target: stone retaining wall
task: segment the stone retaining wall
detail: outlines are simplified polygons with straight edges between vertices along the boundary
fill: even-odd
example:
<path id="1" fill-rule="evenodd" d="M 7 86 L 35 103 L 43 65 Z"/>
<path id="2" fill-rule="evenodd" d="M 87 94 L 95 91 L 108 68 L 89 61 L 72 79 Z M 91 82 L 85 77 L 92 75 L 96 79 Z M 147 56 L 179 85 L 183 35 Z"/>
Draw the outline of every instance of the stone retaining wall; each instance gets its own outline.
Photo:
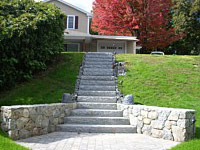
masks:
<path id="1" fill-rule="evenodd" d="M 117 104 L 119 110 L 123 110 L 123 116 L 129 118 L 132 125 L 137 127 L 137 133 L 141 134 L 145 134 L 153 137 L 166 139 L 167 140 L 171 140 L 180 142 L 189 140 L 195 136 L 195 126 L 194 122 L 195 118 L 195 111 L 193 110 L 184 109 L 166 108 L 150 106 L 138 105 L 126 105 L 119 103 Z"/>
<path id="2" fill-rule="evenodd" d="M 58 103 L 56 104 L 51 104 L 33 105 L 29 105 L 9 106 L 2 106 L 1 109 L 1 124 L 2 130 L 8 133 L 9 137 L 10 137 L 15 140 L 22 139 L 34 136 L 46 134 L 52 132 L 56 131 L 56 125 L 64 123 L 64 117 L 69 115 L 71 109 L 75 109 L 76 107 L 76 103 L 70 103 L 66 104 L 62 103 Z"/>

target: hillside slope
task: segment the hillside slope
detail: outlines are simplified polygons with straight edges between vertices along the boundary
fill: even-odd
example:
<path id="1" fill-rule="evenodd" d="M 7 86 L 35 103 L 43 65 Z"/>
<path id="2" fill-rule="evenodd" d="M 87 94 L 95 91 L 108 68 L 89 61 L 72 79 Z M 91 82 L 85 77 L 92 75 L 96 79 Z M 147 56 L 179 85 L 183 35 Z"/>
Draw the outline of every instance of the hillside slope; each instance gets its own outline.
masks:
<path id="1" fill-rule="evenodd" d="M 188 108 L 197 110 L 196 116 L 197 120 L 196 124 L 197 130 L 197 139 L 184 143 L 174 149 L 187 150 L 198 149 L 200 146 L 200 121 L 197 119 L 200 118 L 200 70 L 200 56 L 161 56 L 139 55 L 117 55 L 117 62 L 126 62 L 127 74 L 125 77 L 119 77 L 119 81 L 123 79 L 123 89 L 121 86 L 120 90 L 124 95 L 129 94 L 133 94 L 135 99 L 135 103 L 140 103 L 145 105 L 178 108 Z"/>

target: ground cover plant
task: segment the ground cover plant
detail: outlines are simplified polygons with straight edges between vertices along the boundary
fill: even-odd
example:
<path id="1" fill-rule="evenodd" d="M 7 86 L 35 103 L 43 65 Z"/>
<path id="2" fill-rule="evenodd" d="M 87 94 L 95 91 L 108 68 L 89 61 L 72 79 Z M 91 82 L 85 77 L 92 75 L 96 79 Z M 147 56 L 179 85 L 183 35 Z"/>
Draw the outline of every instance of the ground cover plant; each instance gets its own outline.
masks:
<path id="1" fill-rule="evenodd" d="M 146 105 L 177 108 L 187 108 L 196 110 L 196 116 L 197 120 L 196 125 L 197 129 L 196 134 L 196 139 L 183 143 L 174 148 L 176 150 L 195 150 L 199 149 L 200 145 L 200 120 L 199 122 L 200 114 L 200 65 L 200 56 L 161 56 L 139 55 L 132 55 L 117 55 L 117 61 L 122 62 L 126 62 L 127 74 L 125 77 L 119 77 L 119 82 L 123 79 L 123 87 L 124 88 L 120 87 L 121 92 L 125 95 L 128 94 L 134 94 L 135 102 Z"/>

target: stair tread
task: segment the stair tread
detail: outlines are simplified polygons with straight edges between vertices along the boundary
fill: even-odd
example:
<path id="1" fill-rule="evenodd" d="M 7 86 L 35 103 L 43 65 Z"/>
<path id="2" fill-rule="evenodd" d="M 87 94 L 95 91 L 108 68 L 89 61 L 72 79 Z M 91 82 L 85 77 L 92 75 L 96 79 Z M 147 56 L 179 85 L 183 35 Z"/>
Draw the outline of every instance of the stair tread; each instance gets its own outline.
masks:
<path id="1" fill-rule="evenodd" d="M 98 125 L 94 124 L 71 124 L 67 123 L 65 124 L 61 124 L 57 126 L 71 126 L 69 127 L 75 126 L 88 127 L 129 127 L 136 128 L 134 126 L 130 125 L 102 125 L 96 124 Z"/>
<path id="2" fill-rule="evenodd" d="M 100 98 L 104 99 L 108 98 L 109 99 L 116 98 L 116 96 L 103 96 L 105 97 L 99 96 L 79 96 L 77 97 L 84 98 L 97 98 L 102 99 Z"/>
<path id="3" fill-rule="evenodd" d="M 98 117 L 90 116 L 69 116 L 64 118 L 88 118 L 93 119 L 91 118 L 98 119 L 120 119 L 129 120 L 127 118 L 123 117 L 102 117 L 96 116 Z"/>
<path id="4" fill-rule="evenodd" d="M 108 111 L 117 112 L 121 112 L 121 110 L 115 110 L 101 109 L 75 109 L 71 111 L 107 111 L 110 112 Z"/>
<path id="5" fill-rule="evenodd" d="M 101 104 L 110 105 L 114 105 L 115 104 L 116 105 L 118 103 L 104 103 L 92 102 L 78 102 L 76 103 L 85 104 L 99 104 L 103 105 Z"/>

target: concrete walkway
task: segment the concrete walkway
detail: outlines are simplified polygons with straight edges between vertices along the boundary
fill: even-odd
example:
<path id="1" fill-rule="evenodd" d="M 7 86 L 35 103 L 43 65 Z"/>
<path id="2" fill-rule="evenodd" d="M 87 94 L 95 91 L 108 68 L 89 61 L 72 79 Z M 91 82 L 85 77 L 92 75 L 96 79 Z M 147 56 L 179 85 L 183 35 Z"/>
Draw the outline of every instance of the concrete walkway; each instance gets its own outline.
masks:
<path id="1" fill-rule="evenodd" d="M 28 148 L 30 148 L 34 150 L 163 150 L 170 149 L 180 143 L 176 142 L 160 139 L 150 137 L 145 135 L 137 134 L 129 134 L 119 133 L 115 134 L 103 133 L 83 133 L 79 134 L 74 132 L 55 132 L 46 135 L 35 137 L 30 138 L 23 140 L 17 141 L 17 143 Z"/>

